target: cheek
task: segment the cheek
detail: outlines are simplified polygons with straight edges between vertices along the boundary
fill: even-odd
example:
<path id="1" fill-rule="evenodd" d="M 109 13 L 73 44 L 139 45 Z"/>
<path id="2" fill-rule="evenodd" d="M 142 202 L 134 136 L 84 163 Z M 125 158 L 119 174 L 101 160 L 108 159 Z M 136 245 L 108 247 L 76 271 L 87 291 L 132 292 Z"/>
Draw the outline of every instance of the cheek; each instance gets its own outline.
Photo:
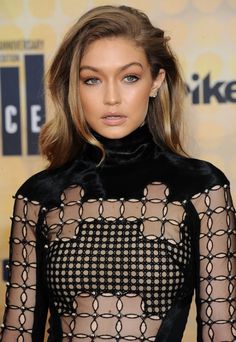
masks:
<path id="1" fill-rule="evenodd" d="M 98 104 L 98 97 L 94 95 L 92 91 L 88 91 L 81 89 L 80 92 L 80 99 L 82 107 L 84 112 L 86 112 L 85 114 L 92 112 L 94 112 L 94 109 L 97 108 Z"/>
<path id="2" fill-rule="evenodd" d="M 147 107 L 149 100 L 149 93 L 150 93 L 149 89 L 145 88 L 141 88 L 143 89 L 139 89 L 138 91 L 134 90 L 126 92 L 126 95 L 125 95 L 127 103 L 133 107 L 141 111 Z"/>

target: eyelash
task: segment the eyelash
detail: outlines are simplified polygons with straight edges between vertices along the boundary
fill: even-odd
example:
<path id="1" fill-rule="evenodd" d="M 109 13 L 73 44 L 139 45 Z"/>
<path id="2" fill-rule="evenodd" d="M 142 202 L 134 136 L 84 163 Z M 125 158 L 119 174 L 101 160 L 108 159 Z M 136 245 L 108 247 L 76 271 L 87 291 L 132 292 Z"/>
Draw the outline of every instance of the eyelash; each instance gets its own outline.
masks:
<path id="1" fill-rule="evenodd" d="M 141 78 L 136 75 L 132 74 L 128 75 L 127 74 L 124 78 L 124 79 L 127 78 L 131 78 L 134 80 L 130 82 L 128 80 L 128 83 L 135 83 L 136 82 Z"/>
<path id="2" fill-rule="evenodd" d="M 99 79 L 95 77 L 90 77 L 92 78 L 88 78 L 83 81 L 85 83 L 83 84 L 90 85 L 95 85 L 98 83 L 96 82 L 100 80 Z M 123 79 L 131 78 L 134 80 L 130 81 L 127 81 L 127 83 L 134 83 L 136 82 L 141 78 L 139 77 L 138 76 L 133 74 L 128 74 L 130 75 L 126 75 Z M 89 82 L 93 81 L 92 82 L 92 83 Z"/>
<path id="3" fill-rule="evenodd" d="M 98 81 L 98 79 L 94 77 L 90 77 L 92 78 L 88 78 L 83 81 L 86 85 L 94 85 L 98 83 L 96 82 L 88 83 L 91 81 L 95 81 L 93 80 Z"/>

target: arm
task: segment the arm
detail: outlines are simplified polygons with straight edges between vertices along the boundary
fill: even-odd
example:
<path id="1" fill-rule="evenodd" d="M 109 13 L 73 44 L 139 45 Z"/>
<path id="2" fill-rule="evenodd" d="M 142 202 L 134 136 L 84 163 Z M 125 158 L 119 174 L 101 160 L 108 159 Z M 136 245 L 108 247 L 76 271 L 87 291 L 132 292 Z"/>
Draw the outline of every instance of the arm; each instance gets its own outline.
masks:
<path id="1" fill-rule="evenodd" d="M 228 341 L 236 341 L 236 235 L 235 214 L 230 193 L 229 186 L 215 186 L 201 194 L 194 196 L 193 202 L 198 212 L 200 223 L 200 230 L 199 241 L 197 282 L 196 291 L 197 314 L 198 330 L 198 341 L 202 341 L 206 342 L 211 341 L 217 342 Z"/>
<path id="2" fill-rule="evenodd" d="M 6 304 L 4 319 L 0 336 L 0 341 L 4 342 L 15 341 L 20 342 L 43 341 L 43 333 L 40 329 L 45 322 L 46 314 L 46 303 L 40 303 L 39 297 L 43 295 L 39 293 L 42 289 L 39 269 L 37 261 L 41 260 L 40 253 L 40 249 L 37 239 L 37 224 L 40 207 L 39 203 L 34 201 L 30 201 L 19 194 L 15 201 L 10 240 L 9 278 L 9 282 L 7 283 Z"/>

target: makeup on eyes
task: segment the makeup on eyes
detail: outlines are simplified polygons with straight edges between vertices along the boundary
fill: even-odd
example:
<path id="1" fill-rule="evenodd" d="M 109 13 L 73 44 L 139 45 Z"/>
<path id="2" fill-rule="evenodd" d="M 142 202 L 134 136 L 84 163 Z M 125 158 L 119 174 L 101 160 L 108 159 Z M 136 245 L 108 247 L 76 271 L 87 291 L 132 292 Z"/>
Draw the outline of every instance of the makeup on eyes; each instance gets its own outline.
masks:
<path id="1" fill-rule="evenodd" d="M 139 80 L 140 80 L 141 76 L 133 73 L 128 73 L 130 74 L 126 74 L 120 78 L 120 79 L 126 83 L 130 84 L 135 83 Z M 87 85 L 94 85 L 100 83 L 100 78 L 95 76 L 82 76 L 80 77 L 83 83 Z"/>
<path id="2" fill-rule="evenodd" d="M 121 78 L 123 79 L 130 76 L 135 78 L 140 79 L 142 74 L 143 68 L 142 64 L 138 62 L 133 62 L 128 64 L 121 67 L 117 68 L 113 71 L 114 75 L 120 75 L 121 73 L 122 77 Z M 109 71 L 105 71 L 100 68 L 96 68 L 92 66 L 86 65 L 80 67 L 80 77 L 83 81 L 84 83 L 86 80 L 95 79 L 99 79 L 99 77 L 103 78 L 104 77 L 110 76 L 111 72 L 109 69 Z"/>

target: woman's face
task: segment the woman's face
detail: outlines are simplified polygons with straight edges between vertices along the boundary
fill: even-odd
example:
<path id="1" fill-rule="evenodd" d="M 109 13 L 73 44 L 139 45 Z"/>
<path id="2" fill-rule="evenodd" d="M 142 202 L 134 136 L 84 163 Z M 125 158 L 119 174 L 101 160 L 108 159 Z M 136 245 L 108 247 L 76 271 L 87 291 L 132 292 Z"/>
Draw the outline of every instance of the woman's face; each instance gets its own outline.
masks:
<path id="1" fill-rule="evenodd" d="M 161 69 L 156 79 L 152 79 L 150 67 L 143 49 L 141 47 L 137 47 L 133 41 L 120 37 L 114 37 L 99 39 L 89 45 L 82 58 L 80 66 L 80 73 L 79 90 L 81 102 L 85 118 L 89 126 L 95 131 L 104 137 L 112 139 L 121 138 L 127 135 L 137 128 L 144 122 L 148 108 L 149 96 L 157 92 L 165 76 L 164 70 Z"/>

